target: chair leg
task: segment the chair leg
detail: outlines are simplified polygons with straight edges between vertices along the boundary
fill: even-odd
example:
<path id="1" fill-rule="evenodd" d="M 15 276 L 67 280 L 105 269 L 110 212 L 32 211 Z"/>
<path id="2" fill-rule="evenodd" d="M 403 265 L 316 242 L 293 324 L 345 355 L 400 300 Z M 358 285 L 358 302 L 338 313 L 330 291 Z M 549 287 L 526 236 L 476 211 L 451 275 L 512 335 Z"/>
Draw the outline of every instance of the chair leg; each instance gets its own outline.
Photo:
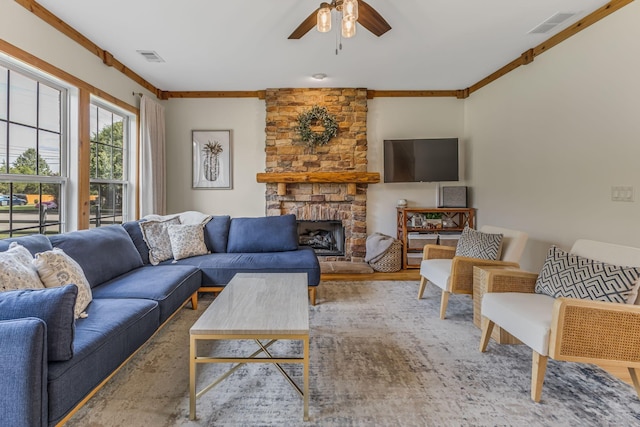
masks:
<path id="1" fill-rule="evenodd" d="M 309 296 L 311 305 L 314 306 L 316 305 L 316 291 L 317 291 L 316 287 L 309 287 Z"/>
<path id="2" fill-rule="evenodd" d="M 633 368 L 629 367 L 628 370 L 630 375 L 635 389 L 638 396 L 639 398 L 640 396 L 640 382 L 635 368 Z"/>
<path id="3" fill-rule="evenodd" d="M 531 387 L 531 397 L 534 402 L 539 402 L 541 397 L 542 388 L 546 371 L 548 356 L 543 356 L 533 350 L 532 370 Z"/>
<path id="4" fill-rule="evenodd" d="M 481 320 L 481 325 L 482 331 L 480 344 L 479 351 L 481 352 L 485 352 L 491 337 L 491 336 L 495 323 L 482 315 Z"/>
<path id="5" fill-rule="evenodd" d="M 449 295 L 450 293 L 447 291 L 443 291 L 442 294 L 441 298 L 440 311 L 440 319 L 445 319 L 445 315 L 448 303 Z"/>
<path id="6" fill-rule="evenodd" d="M 424 276 L 421 276 L 420 286 L 419 288 L 418 299 L 421 299 L 426 288 L 427 280 Z"/>
<path id="7" fill-rule="evenodd" d="M 198 291 L 195 291 L 191 297 L 191 307 L 193 310 L 197 310 L 198 308 Z"/>

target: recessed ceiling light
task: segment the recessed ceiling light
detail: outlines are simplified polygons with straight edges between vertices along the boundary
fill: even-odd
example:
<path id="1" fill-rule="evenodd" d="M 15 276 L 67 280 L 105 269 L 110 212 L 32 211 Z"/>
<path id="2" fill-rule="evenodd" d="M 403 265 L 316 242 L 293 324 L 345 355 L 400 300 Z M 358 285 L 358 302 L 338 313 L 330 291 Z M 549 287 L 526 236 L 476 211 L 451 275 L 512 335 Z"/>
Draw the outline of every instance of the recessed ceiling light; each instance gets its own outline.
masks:
<path id="1" fill-rule="evenodd" d="M 317 74 L 313 74 L 312 77 L 313 78 L 317 80 L 322 80 L 326 78 L 328 76 L 324 73 L 315 73 Z"/>

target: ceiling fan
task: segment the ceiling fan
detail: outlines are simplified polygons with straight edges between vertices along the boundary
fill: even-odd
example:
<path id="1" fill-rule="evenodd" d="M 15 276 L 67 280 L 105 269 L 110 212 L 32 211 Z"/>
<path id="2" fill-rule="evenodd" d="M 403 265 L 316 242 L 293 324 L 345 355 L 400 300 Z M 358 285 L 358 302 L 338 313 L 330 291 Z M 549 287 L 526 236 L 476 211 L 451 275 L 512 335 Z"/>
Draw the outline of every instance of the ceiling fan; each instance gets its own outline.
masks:
<path id="1" fill-rule="evenodd" d="M 383 17 L 371 6 L 362 0 L 357 0 L 358 13 L 357 22 L 375 35 L 379 37 L 391 29 L 391 27 Z M 332 0 L 332 3 L 323 3 L 300 24 L 291 34 L 287 39 L 299 39 L 316 26 L 318 19 L 318 12 L 322 9 L 335 9 L 340 12 L 342 11 L 344 0 Z"/>

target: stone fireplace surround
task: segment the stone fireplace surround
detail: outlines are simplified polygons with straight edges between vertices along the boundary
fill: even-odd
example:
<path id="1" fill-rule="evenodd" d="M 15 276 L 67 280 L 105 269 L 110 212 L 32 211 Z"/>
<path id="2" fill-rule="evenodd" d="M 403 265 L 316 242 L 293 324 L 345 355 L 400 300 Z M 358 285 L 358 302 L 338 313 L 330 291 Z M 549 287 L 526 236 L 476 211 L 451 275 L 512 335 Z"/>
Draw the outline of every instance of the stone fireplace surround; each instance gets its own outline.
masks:
<path id="1" fill-rule="evenodd" d="M 368 183 L 379 182 L 379 174 L 367 173 L 367 135 L 366 131 L 367 99 L 367 89 L 267 89 L 266 94 L 266 165 L 264 174 L 258 174 L 258 182 L 267 182 L 266 195 L 266 215 L 295 214 L 298 220 L 314 221 L 323 220 L 342 220 L 345 236 L 345 256 L 319 256 L 321 261 L 363 261 L 366 253 L 366 207 Z M 338 134 L 325 145 L 309 148 L 300 140 L 295 130 L 298 115 L 308 110 L 315 105 L 324 106 L 336 119 L 339 125 Z M 354 171 L 355 179 L 345 176 Z M 280 176 L 274 180 L 269 176 Z M 315 131 L 323 131 L 321 127 Z"/>

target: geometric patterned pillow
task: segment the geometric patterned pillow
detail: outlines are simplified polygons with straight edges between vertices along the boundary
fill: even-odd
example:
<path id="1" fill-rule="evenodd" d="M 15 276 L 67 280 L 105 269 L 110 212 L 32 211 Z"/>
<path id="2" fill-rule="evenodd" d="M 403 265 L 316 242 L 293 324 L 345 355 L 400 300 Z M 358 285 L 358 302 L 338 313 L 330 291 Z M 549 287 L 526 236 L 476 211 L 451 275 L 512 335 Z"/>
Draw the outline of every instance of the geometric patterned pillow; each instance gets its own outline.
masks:
<path id="1" fill-rule="evenodd" d="M 170 238 L 167 229 L 169 225 L 175 224 L 179 225 L 181 220 L 177 216 L 164 221 L 150 220 L 140 223 L 140 227 L 143 235 L 143 238 L 149 249 L 149 260 L 152 265 L 157 265 L 161 262 L 173 258 Z"/>
<path id="2" fill-rule="evenodd" d="M 640 276 L 640 268 L 613 265 L 572 254 L 553 246 L 549 250 L 547 257 L 535 285 L 535 292 L 548 295 L 555 298 L 562 297 L 621 303 L 634 302 L 629 300 L 632 295 L 636 294 Z"/>
<path id="3" fill-rule="evenodd" d="M 455 256 L 469 257 L 472 258 L 492 260 L 498 260 L 500 255 L 503 237 L 503 234 L 493 234 L 485 233 L 472 229 L 467 226 L 464 229 L 457 244 Z"/>
<path id="4" fill-rule="evenodd" d="M 77 286 L 78 290 L 74 310 L 75 318 L 83 318 L 87 317 L 86 309 L 92 300 L 92 294 L 90 285 L 80 265 L 60 248 L 54 248 L 53 250 L 37 253 L 34 262 L 41 280 L 47 288 L 53 288 L 73 284 Z"/>
<path id="5" fill-rule="evenodd" d="M 170 239 L 171 247 L 174 259 L 177 260 L 210 253 L 204 241 L 204 228 L 205 224 L 181 224 L 179 225 L 169 225 L 167 228 Z"/>

